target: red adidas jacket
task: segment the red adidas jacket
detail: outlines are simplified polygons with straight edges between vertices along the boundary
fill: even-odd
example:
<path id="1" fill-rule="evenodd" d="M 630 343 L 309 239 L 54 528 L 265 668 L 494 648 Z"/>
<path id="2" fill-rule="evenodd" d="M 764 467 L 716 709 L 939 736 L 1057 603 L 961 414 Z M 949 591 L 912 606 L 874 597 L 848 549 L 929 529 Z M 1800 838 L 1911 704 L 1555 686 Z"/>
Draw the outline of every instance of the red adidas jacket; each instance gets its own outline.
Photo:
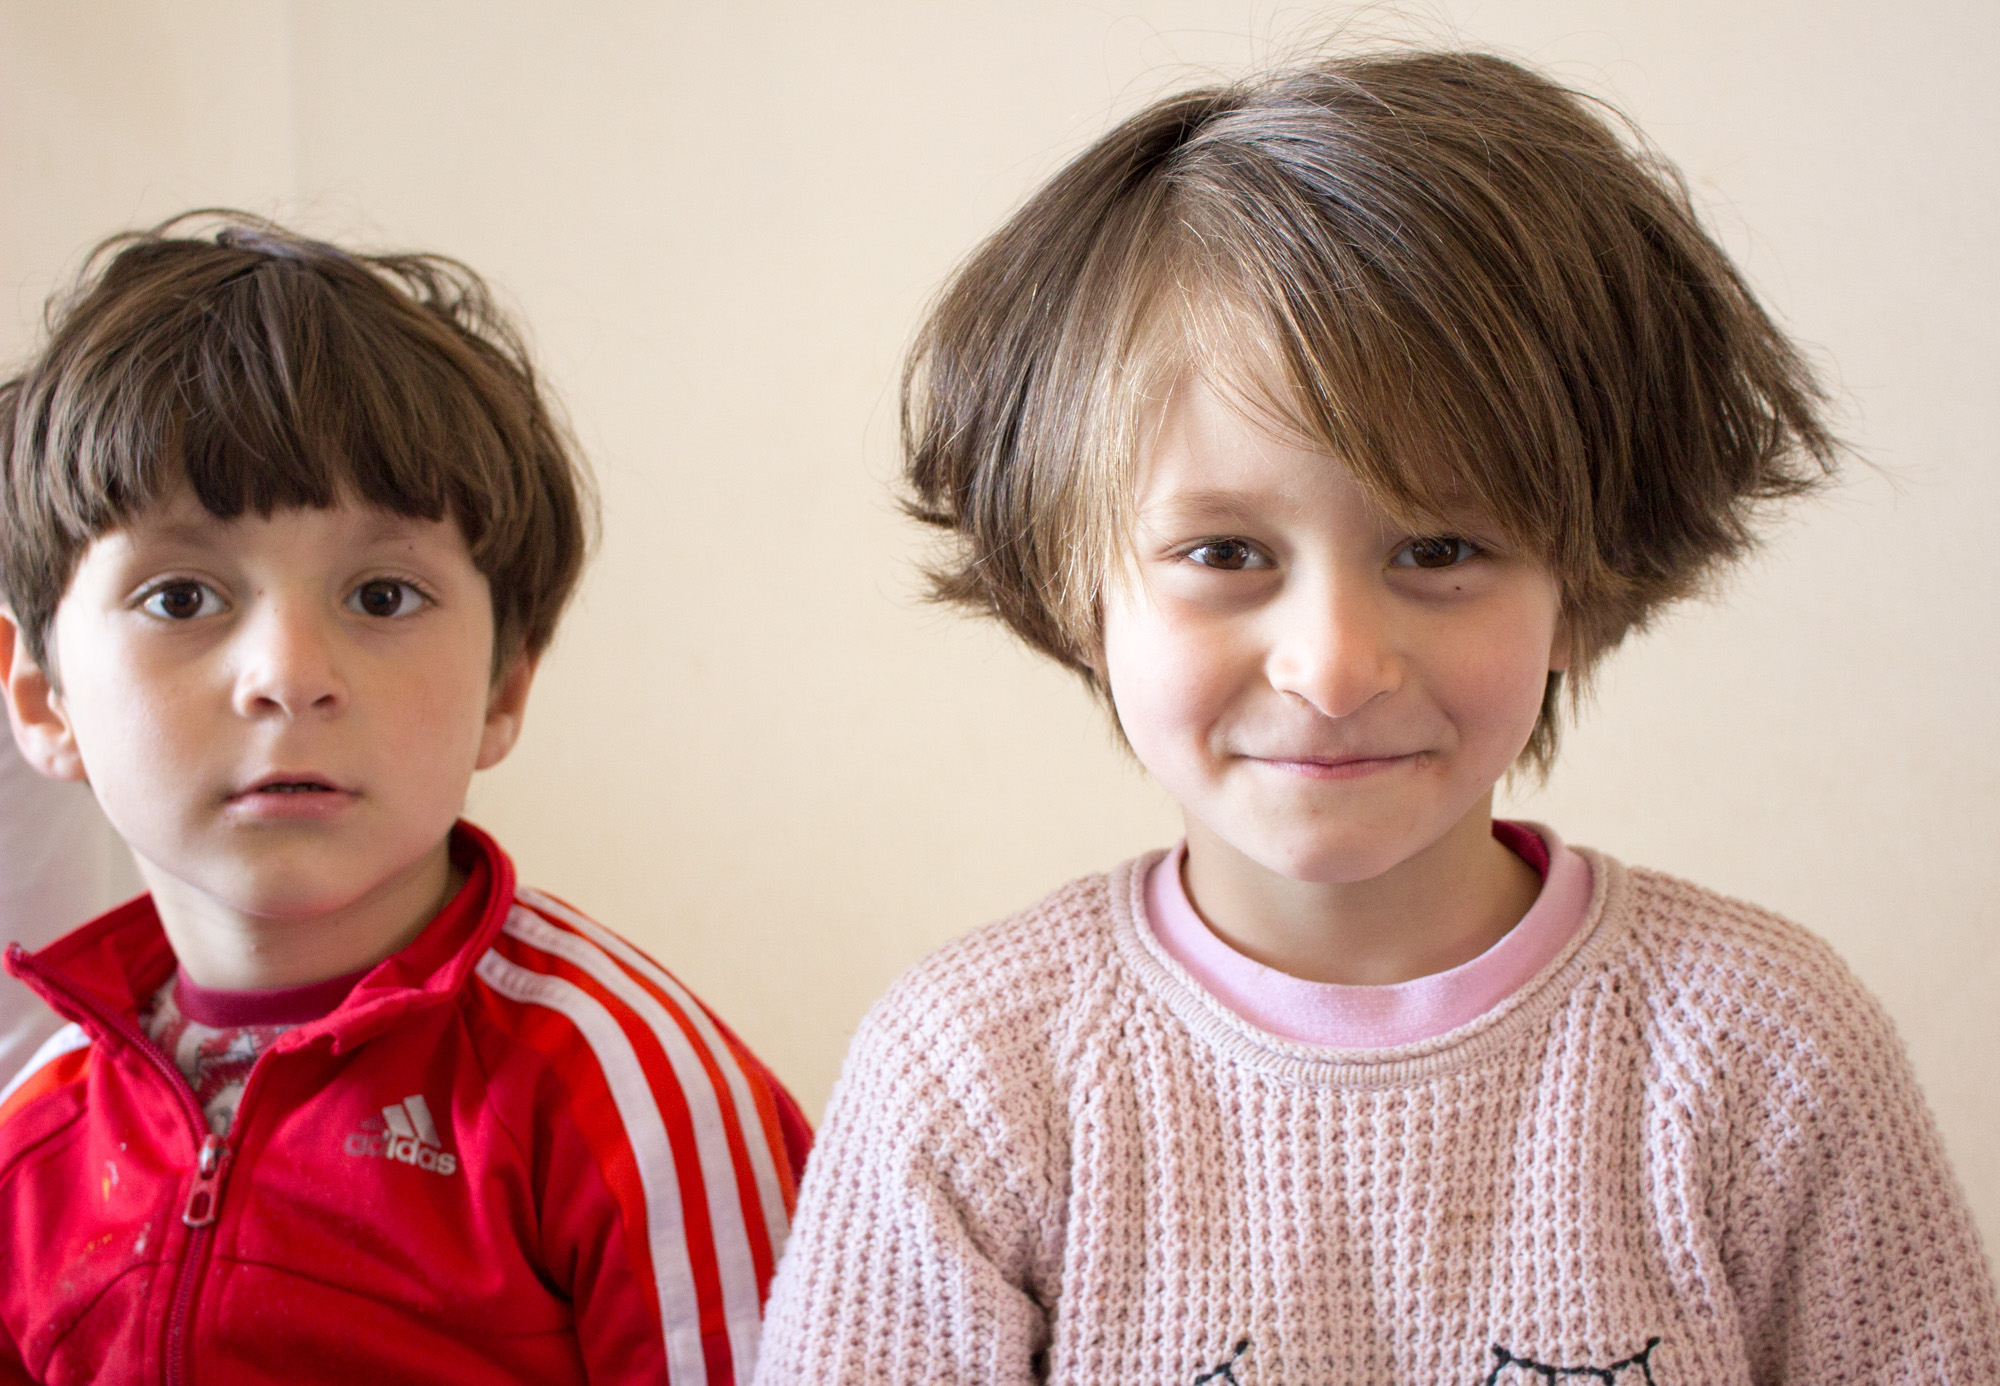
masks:
<path id="1" fill-rule="evenodd" d="M 228 1138 L 213 1137 L 174 1063 L 142 1036 L 135 1016 L 176 965 L 148 898 L 128 903 L 31 956 L 14 946 L 6 963 L 71 1021 L 0 1096 L 0 1382 L 747 1382 L 769 1279 L 785 1236 L 809 1136 L 796 1105 L 761 1064 L 670 975 L 613 934 L 545 896 L 516 889 L 512 863 L 483 832 L 461 824 L 452 843 L 468 883 L 415 942 L 371 971 L 332 1015 L 282 1034 L 256 1062 Z"/>

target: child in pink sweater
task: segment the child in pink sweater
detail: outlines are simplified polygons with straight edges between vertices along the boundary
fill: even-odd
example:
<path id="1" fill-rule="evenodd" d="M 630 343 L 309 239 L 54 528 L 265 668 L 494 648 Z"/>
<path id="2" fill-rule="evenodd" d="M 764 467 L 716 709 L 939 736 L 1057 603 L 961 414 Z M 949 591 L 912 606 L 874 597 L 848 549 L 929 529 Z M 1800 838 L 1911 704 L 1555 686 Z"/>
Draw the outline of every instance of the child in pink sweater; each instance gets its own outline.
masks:
<path id="1" fill-rule="evenodd" d="M 1626 635 L 1748 549 L 1760 511 L 1822 482 L 1836 457 L 1816 380 L 1696 218 L 1674 173 L 1618 135 L 1595 105 L 1506 60 L 1443 52 L 1323 62 L 1160 102 L 1116 129 L 1062 171 L 963 267 L 923 331 L 908 372 L 905 425 L 914 511 L 953 539 L 937 593 L 997 617 L 1105 696 L 1133 753 L 1185 809 L 1186 841 L 1077 883 L 919 964 L 868 1016 L 836 1092 L 774 1291 L 758 1381 L 1471 1386 L 1572 1380 L 1640 1384 L 2000 1381 L 2000 1314 L 1976 1236 L 1900 1047 L 1880 1009 L 1820 941 L 1779 917 L 1491 816 L 1496 781 L 1551 763 L 1564 699 Z"/>

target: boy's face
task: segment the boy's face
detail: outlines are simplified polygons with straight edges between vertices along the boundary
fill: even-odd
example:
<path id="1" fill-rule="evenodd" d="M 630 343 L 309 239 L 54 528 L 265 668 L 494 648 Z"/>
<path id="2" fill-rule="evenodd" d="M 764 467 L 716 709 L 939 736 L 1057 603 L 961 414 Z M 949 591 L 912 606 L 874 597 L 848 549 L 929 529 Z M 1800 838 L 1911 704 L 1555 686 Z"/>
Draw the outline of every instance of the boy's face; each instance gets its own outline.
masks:
<path id="1" fill-rule="evenodd" d="M 1373 880 L 1426 850 L 1468 819 L 1490 813 L 1490 790 L 1521 752 L 1538 719 L 1549 673 L 1566 662 L 1556 580 L 1541 562 L 1511 552 L 1481 525 L 1445 522 L 1417 531 L 1398 525 L 1369 500 L 1345 468 L 1313 448 L 1266 432 L 1196 378 L 1176 389 L 1142 455 L 1133 566 L 1105 594 L 1103 665 L 1122 728 L 1139 759 L 1184 808 L 1191 849 L 1294 881 L 1328 884 Z"/>
<path id="2" fill-rule="evenodd" d="M 152 874 L 162 872 L 229 911 L 262 919 L 306 918 L 361 906 L 437 865 L 474 770 L 498 762 L 515 740 L 531 674 L 527 661 L 492 681 L 493 621 L 488 589 L 455 523 L 410 518 L 352 503 L 219 520 L 183 491 L 91 544 L 60 604 L 48 638 L 60 690 L 26 664 L 17 639 L 5 673 L 19 741 L 48 774 L 88 780 L 111 821 Z"/>

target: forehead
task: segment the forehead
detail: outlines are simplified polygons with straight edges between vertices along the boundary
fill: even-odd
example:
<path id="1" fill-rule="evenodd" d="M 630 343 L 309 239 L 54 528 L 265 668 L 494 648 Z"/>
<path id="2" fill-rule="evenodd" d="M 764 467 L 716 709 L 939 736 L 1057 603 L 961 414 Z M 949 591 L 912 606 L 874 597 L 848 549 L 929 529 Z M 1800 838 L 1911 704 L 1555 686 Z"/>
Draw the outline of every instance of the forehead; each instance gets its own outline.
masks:
<path id="1" fill-rule="evenodd" d="M 1148 410 L 1141 431 L 1134 481 L 1134 502 L 1145 522 L 1177 518 L 1253 516 L 1271 508 L 1336 505 L 1384 523 L 1454 522 L 1481 526 L 1488 518 L 1474 496 L 1441 468 L 1420 477 L 1403 477 L 1404 486 L 1388 493 L 1282 415 L 1265 394 L 1248 398 L 1244 389 L 1188 371 Z"/>
<path id="2" fill-rule="evenodd" d="M 1271 301 L 1270 287 L 1243 270 L 1206 262 L 1157 276 L 1138 305 L 1121 373 L 1131 440 L 1123 458 L 1128 496 L 1147 483 L 1172 426 L 1180 429 L 1179 443 L 1201 442 L 1180 460 L 1199 460 L 1209 467 L 1254 459 L 1246 446 L 1254 439 L 1266 445 L 1259 460 L 1276 463 L 1275 447 L 1298 477 L 1350 478 L 1386 513 L 1406 523 L 1444 516 L 1466 518 L 1517 514 L 1507 495 L 1513 468 L 1466 432 L 1463 404 L 1443 380 L 1423 381 L 1420 371 L 1388 369 L 1393 341 L 1381 340 L 1387 328 L 1366 313 L 1330 314 L 1311 332 Z M 1531 542 L 1532 535 L 1512 533 L 1515 542 Z"/>
<path id="3" fill-rule="evenodd" d="M 1328 454 L 1249 403 L 1231 397 L 1201 376 L 1190 374 L 1179 379 L 1164 396 L 1150 405 L 1142 422 L 1133 493 L 1141 510 L 1195 506 L 1224 508 L 1256 499 L 1300 499 L 1322 489 L 1344 469 Z"/>

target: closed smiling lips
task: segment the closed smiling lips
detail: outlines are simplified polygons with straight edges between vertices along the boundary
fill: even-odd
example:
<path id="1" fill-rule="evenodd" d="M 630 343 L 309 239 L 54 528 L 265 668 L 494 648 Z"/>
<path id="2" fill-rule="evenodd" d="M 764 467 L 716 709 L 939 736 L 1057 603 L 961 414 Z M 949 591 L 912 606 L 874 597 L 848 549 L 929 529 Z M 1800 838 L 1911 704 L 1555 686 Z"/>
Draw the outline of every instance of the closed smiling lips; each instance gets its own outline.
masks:
<path id="1" fill-rule="evenodd" d="M 1423 755 L 1421 751 L 1389 751 L 1385 750 L 1326 754 L 1282 752 L 1245 753 L 1243 757 L 1303 777 L 1323 779 L 1352 779 L 1413 763 Z"/>

